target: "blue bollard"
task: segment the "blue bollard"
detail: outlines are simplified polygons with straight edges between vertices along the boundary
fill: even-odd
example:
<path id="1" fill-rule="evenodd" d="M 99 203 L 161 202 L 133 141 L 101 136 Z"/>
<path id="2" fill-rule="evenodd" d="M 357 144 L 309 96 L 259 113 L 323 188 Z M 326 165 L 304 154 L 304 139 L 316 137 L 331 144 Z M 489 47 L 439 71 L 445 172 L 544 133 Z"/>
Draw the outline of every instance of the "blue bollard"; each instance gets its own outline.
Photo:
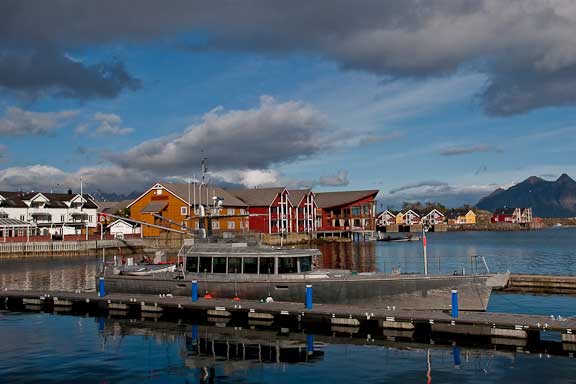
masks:
<path id="1" fill-rule="evenodd" d="M 99 317 L 98 320 L 99 328 L 99 332 L 102 333 L 104 332 L 105 328 L 105 319 L 103 317 Z"/>
<path id="2" fill-rule="evenodd" d="M 105 292 L 105 286 L 104 277 L 100 277 L 99 279 L 98 294 L 99 297 L 103 297 L 106 295 Z"/>
<path id="3" fill-rule="evenodd" d="M 192 297 L 192 301 L 195 302 L 198 300 L 198 285 L 197 280 L 193 280 L 192 283 L 192 292 L 191 290 Z"/>
<path id="4" fill-rule="evenodd" d="M 313 304 L 312 299 L 312 285 L 306 285 L 306 292 L 305 303 L 306 309 L 312 309 Z"/>
<path id="5" fill-rule="evenodd" d="M 307 335 L 307 354 L 309 355 L 313 354 L 314 350 L 314 336 L 312 335 Z"/>
<path id="6" fill-rule="evenodd" d="M 458 316 L 458 291 L 455 289 L 451 291 L 452 297 L 452 309 L 451 313 L 453 318 L 457 318 Z"/>
<path id="7" fill-rule="evenodd" d="M 454 345 L 452 349 L 453 349 L 454 364 L 456 368 L 459 368 L 461 364 L 461 360 L 460 349 L 458 346 Z"/>
<path id="8" fill-rule="evenodd" d="M 193 341 L 198 341 L 199 339 L 199 329 L 197 324 L 193 324 L 192 327 L 192 337 Z"/>

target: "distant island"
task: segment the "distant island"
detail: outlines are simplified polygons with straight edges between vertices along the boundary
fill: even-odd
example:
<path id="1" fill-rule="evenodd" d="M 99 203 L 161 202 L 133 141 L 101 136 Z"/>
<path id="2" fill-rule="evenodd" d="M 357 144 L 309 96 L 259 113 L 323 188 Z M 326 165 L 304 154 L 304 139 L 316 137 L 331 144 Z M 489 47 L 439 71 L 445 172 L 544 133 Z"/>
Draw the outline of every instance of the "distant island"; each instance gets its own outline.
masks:
<path id="1" fill-rule="evenodd" d="M 479 209 L 486 210 L 492 212 L 499 208 L 508 207 L 531 207 L 534 216 L 545 218 L 563 218 L 576 216 L 576 181 L 566 174 L 562 174 L 556 181 L 547 181 L 536 176 L 532 176 L 521 182 L 505 190 L 500 188 L 497 189 L 489 195 L 479 200 L 476 206 Z"/>

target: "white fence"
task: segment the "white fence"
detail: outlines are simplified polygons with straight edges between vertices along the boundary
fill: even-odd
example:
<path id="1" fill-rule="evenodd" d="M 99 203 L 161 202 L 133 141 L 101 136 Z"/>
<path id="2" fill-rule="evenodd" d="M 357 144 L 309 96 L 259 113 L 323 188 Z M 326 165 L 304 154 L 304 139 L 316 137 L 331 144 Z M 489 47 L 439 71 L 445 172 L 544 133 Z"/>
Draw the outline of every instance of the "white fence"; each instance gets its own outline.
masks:
<path id="1" fill-rule="evenodd" d="M 0 254 L 37 254 L 66 253 L 81 252 L 91 250 L 107 248 L 130 247 L 149 247 L 158 249 L 171 248 L 169 247 L 180 248 L 182 240 L 176 239 L 167 241 L 156 239 L 131 239 L 123 240 L 113 239 L 110 240 L 74 241 L 28 242 L 0 243 Z"/>

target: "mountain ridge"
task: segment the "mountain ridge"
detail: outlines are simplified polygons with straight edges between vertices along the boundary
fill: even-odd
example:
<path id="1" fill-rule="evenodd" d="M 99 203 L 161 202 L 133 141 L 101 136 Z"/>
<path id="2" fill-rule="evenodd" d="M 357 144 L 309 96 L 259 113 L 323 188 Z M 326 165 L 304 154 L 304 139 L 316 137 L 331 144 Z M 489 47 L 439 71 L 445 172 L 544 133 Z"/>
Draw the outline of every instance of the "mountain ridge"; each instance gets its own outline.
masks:
<path id="1" fill-rule="evenodd" d="M 548 181 L 535 176 L 531 176 L 521 182 L 514 185 L 507 189 L 498 188 L 490 194 L 480 199 L 476 205 L 477 208 L 493 211 L 496 209 L 504 207 L 531 207 L 535 216 L 544 217 L 572 217 L 576 216 L 576 181 L 564 173 L 554 181 Z"/>

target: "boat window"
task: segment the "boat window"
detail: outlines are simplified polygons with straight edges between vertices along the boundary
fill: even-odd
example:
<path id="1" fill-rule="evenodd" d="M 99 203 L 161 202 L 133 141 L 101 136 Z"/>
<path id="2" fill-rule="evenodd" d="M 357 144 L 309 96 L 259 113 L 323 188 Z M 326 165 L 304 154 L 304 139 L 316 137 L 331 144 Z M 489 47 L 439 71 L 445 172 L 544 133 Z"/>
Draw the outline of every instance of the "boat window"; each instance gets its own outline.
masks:
<path id="1" fill-rule="evenodd" d="M 311 261 L 312 257 L 310 256 L 306 256 L 308 257 L 304 257 L 300 258 L 300 272 L 310 272 L 311 270 Z"/>
<path id="2" fill-rule="evenodd" d="M 226 273 L 226 257 L 214 257 L 213 260 L 213 273 Z"/>
<path id="3" fill-rule="evenodd" d="M 186 264 L 186 270 L 187 272 L 196 273 L 198 272 L 198 257 L 187 257 Z"/>
<path id="4" fill-rule="evenodd" d="M 242 264 L 242 259 L 239 257 L 232 257 L 228 258 L 228 273 L 241 273 L 242 271 L 242 267 L 241 262 Z"/>
<path id="5" fill-rule="evenodd" d="M 200 269 L 200 273 L 205 273 L 203 272 L 212 273 L 212 257 L 200 257 L 200 264 L 199 262 Z"/>
<path id="6" fill-rule="evenodd" d="M 243 257 L 244 266 L 243 273 L 246 274 L 257 274 L 258 272 L 258 268 L 257 270 L 258 264 L 258 259 L 254 257 L 245 257 L 244 259 Z"/>
<path id="7" fill-rule="evenodd" d="M 298 272 L 297 267 L 297 258 L 295 257 L 279 257 L 278 260 L 278 273 L 280 274 L 291 273 L 296 273 Z"/>
<path id="8" fill-rule="evenodd" d="M 274 268 L 274 258 L 272 257 L 261 257 L 260 260 L 259 269 L 259 273 L 262 274 L 273 274 L 275 273 Z"/>

